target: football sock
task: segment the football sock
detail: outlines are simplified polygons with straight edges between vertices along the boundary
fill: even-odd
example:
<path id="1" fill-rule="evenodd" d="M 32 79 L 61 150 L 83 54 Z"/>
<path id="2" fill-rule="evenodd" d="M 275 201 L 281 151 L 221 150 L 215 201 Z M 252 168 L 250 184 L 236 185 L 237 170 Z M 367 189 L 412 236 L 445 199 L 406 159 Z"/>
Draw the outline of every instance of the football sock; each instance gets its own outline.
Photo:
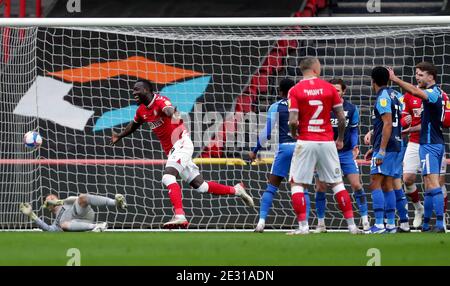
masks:
<path id="1" fill-rule="evenodd" d="M 399 190 L 394 190 L 396 201 L 396 208 L 399 216 L 400 222 L 401 223 L 408 222 L 409 220 L 407 208 L 406 209 L 407 204 L 407 200 L 405 195 L 402 189 L 397 189 Z"/>
<path id="2" fill-rule="evenodd" d="M 169 196 L 172 204 L 174 208 L 175 215 L 183 215 L 185 214 L 182 203 L 182 197 L 181 188 L 178 183 L 173 183 L 168 186 L 167 187 L 169 191 Z"/>
<path id="3" fill-rule="evenodd" d="M 444 227 L 443 222 L 443 215 L 444 203 L 442 190 L 439 186 L 439 188 L 436 188 L 429 191 L 431 194 L 432 198 L 433 206 L 436 216 L 436 225 L 439 229 Z"/>
<path id="4" fill-rule="evenodd" d="M 95 228 L 96 224 L 90 223 L 85 222 L 71 221 L 68 226 L 68 231 L 87 231 L 91 230 Z"/>
<path id="5" fill-rule="evenodd" d="M 368 210 L 366 196 L 364 189 L 361 189 L 354 192 L 354 197 L 358 207 L 360 215 L 363 216 L 367 216 L 368 214 Z"/>
<path id="6" fill-rule="evenodd" d="M 389 191 L 387 192 L 383 192 L 384 196 L 385 206 L 385 213 L 387 220 L 387 224 L 390 225 L 395 225 L 395 216 L 396 198 L 395 194 L 393 191 Z"/>
<path id="7" fill-rule="evenodd" d="M 428 229 L 429 228 L 429 224 L 433 211 L 433 198 L 430 191 L 426 191 L 424 195 L 424 212 L 423 227 L 424 229 Z"/>
<path id="8" fill-rule="evenodd" d="M 271 184 L 267 184 L 266 190 L 265 190 L 261 199 L 260 206 L 260 216 L 259 214 L 260 219 L 266 219 L 268 214 L 271 209 L 273 201 L 273 198 L 276 193 L 278 189 L 278 188 L 274 186 Z"/>
<path id="9" fill-rule="evenodd" d="M 374 190 L 373 190 L 371 195 L 372 197 L 373 210 L 375 215 L 375 224 L 380 226 L 384 226 L 384 207 L 385 209 L 383 191 L 380 189 L 376 189 Z"/>
<path id="10" fill-rule="evenodd" d="M 236 193 L 236 191 L 234 187 L 223 185 L 212 181 L 208 181 L 210 182 L 207 182 L 208 186 L 208 192 L 212 194 L 219 195 L 232 195 Z"/>
<path id="11" fill-rule="evenodd" d="M 326 198 L 326 193 L 324 192 L 316 192 L 315 196 L 316 210 L 317 215 L 318 219 L 323 219 L 325 216 Z"/>

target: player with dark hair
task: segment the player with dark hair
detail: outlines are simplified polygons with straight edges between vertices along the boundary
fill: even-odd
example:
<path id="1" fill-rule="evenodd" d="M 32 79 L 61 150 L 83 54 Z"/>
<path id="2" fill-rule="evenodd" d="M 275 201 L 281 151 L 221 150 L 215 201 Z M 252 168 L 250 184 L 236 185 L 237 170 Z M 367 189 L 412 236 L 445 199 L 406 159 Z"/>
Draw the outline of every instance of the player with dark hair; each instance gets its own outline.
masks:
<path id="1" fill-rule="evenodd" d="M 401 115 L 401 104 L 398 99 L 397 92 L 387 86 L 389 79 L 389 71 L 383 67 L 375 67 L 372 71 L 372 87 L 377 96 L 375 105 L 372 114 L 373 136 L 373 148 L 368 151 L 365 156 L 366 160 L 371 159 L 371 181 L 369 187 L 372 193 L 373 210 L 375 214 L 375 225 L 371 227 L 368 233 L 393 233 L 397 232 L 395 221 L 396 197 L 393 188 L 393 182 L 397 170 L 396 168 L 397 158 L 400 151 L 401 139 L 400 121 Z M 385 214 L 387 219 L 387 223 L 385 228 L 384 222 Z"/>
<path id="2" fill-rule="evenodd" d="M 433 232 L 445 232 L 444 219 L 444 200 L 442 188 L 439 180 L 445 148 L 445 142 L 442 131 L 442 119 L 444 107 L 444 103 L 443 92 L 436 83 L 437 73 L 437 69 L 432 63 L 426 62 L 422 62 L 416 65 L 416 73 L 417 87 L 398 78 L 392 70 L 390 70 L 390 79 L 404 90 L 413 96 L 422 100 L 423 109 L 421 114 L 421 118 L 419 156 L 422 164 L 421 168 L 425 187 L 424 214 L 424 219 L 422 227 L 422 232 L 431 231 L 429 223 L 434 210 L 436 217 L 436 225 Z"/>
<path id="3" fill-rule="evenodd" d="M 168 222 L 163 225 L 164 228 L 187 228 L 189 223 L 186 217 L 182 202 L 182 194 L 180 185 L 176 182 L 179 176 L 191 186 L 196 191 L 200 193 L 209 193 L 217 195 L 232 195 L 241 197 L 248 206 L 254 206 L 252 197 L 248 195 L 242 183 L 237 184 L 233 187 L 220 184 L 213 181 L 206 182 L 201 175 L 197 166 L 192 160 L 194 148 L 193 144 L 181 118 L 169 98 L 153 92 L 153 87 L 147 80 L 138 80 L 135 84 L 133 90 L 133 95 L 139 106 L 137 110 L 134 118 L 120 134 L 112 133 L 111 145 L 115 144 L 123 138 L 131 134 L 135 131 L 146 121 L 160 141 L 163 149 L 168 158 L 162 179 L 163 185 L 168 189 L 170 200 L 174 209 L 174 217 Z"/>
<path id="4" fill-rule="evenodd" d="M 339 95 L 343 101 L 343 106 L 346 119 L 346 127 L 344 137 L 344 147 L 338 151 L 340 166 L 343 174 L 349 181 L 361 216 L 363 229 L 365 231 L 369 230 L 370 226 L 368 218 L 368 209 L 367 205 L 366 194 L 361 183 L 358 164 L 355 160 L 359 153 L 358 139 L 359 135 L 358 124 L 359 126 L 359 112 L 357 106 L 347 101 L 344 97 L 346 86 L 342 79 L 334 78 L 330 82 L 337 90 Z M 316 211 L 318 219 L 318 224 L 316 228 L 316 233 L 326 232 L 325 218 L 326 200 L 326 184 L 317 179 L 316 182 Z M 338 121 L 333 111 L 331 114 L 331 121 L 334 133 L 334 138 L 336 141 L 338 134 Z"/>
<path id="5" fill-rule="evenodd" d="M 268 183 L 261 199 L 259 219 L 255 232 L 263 232 L 267 216 L 271 209 L 274 195 L 276 194 L 282 181 L 289 173 L 292 157 L 295 147 L 296 140 L 289 135 L 289 131 L 288 120 L 289 116 L 287 96 L 290 89 L 295 85 L 294 81 L 286 78 L 280 81 L 279 88 L 279 95 L 281 99 L 271 105 L 268 111 L 267 121 L 258 138 L 256 145 L 249 154 L 250 160 L 255 160 L 258 152 L 264 145 L 266 141 L 270 140 L 274 129 L 278 131 L 275 136 L 278 136 L 278 149 L 274 158 Z M 307 207 L 309 209 L 309 196 L 305 190 L 305 196 Z"/>

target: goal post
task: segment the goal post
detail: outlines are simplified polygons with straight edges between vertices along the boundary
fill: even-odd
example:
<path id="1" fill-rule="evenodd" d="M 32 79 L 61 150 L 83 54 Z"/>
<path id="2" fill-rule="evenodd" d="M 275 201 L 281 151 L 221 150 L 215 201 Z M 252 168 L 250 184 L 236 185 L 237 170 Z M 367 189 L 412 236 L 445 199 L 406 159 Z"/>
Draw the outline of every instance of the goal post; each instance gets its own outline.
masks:
<path id="1" fill-rule="evenodd" d="M 108 208 L 96 208 L 98 221 L 107 221 L 112 229 L 159 229 L 173 214 L 169 198 L 161 180 L 166 158 L 157 139 L 146 125 L 113 147 L 108 146 L 112 131 L 119 132 L 132 120 L 137 107 L 130 90 L 137 79 L 146 79 L 153 83 L 160 94 L 168 96 L 181 114 L 193 140 L 195 161 L 205 179 L 231 185 L 243 181 L 256 202 L 256 208 L 248 208 L 236 197 L 220 197 L 197 193 L 183 183 L 183 200 L 192 229 L 253 229 L 258 219 L 259 201 L 265 189 L 277 141 L 275 132 L 261 153 L 262 160 L 253 164 L 247 161 L 247 153 L 256 143 L 257 132 L 265 126 L 268 106 L 276 100 L 278 82 L 286 77 L 297 81 L 302 77 L 297 67 L 300 60 L 307 56 L 316 56 L 321 61 L 323 79 L 342 78 L 348 87 L 345 97 L 360 108 L 360 142 L 362 154 L 358 157 L 364 187 L 368 190 L 369 170 L 361 155 L 369 148 L 363 142 L 363 137 L 370 127 L 370 114 L 374 95 L 370 83 L 370 70 L 377 65 L 390 66 L 405 80 L 414 83 L 414 65 L 420 61 L 431 61 L 439 68 L 438 82 L 446 92 L 450 92 L 450 16 L 430 17 L 296 18 L 88 18 L 0 19 L 0 127 L 0 230 L 28 229 L 34 227 L 17 209 L 20 202 L 31 202 L 35 210 L 49 222 L 51 215 L 41 207 L 45 195 L 55 192 L 63 198 L 84 193 L 103 195 L 111 198 L 117 193 L 124 193 L 130 207 L 126 212 Z M 268 229 L 290 229 L 297 225 L 290 199 L 289 187 L 283 181 L 267 221 Z M 328 206 L 325 222 L 329 228 L 344 229 L 346 225 L 330 191 L 327 196 Z M 22 143 L 22 135 L 31 130 L 38 130 L 45 141 L 39 149 L 27 149 Z M 209 158 L 204 151 L 213 142 L 220 144 L 221 158 Z M 311 226 L 317 223 L 314 207 L 314 191 L 310 190 L 312 209 L 309 220 Z M 355 217 L 360 218 L 355 204 Z M 445 136 L 448 143 L 449 134 L 446 129 Z"/>

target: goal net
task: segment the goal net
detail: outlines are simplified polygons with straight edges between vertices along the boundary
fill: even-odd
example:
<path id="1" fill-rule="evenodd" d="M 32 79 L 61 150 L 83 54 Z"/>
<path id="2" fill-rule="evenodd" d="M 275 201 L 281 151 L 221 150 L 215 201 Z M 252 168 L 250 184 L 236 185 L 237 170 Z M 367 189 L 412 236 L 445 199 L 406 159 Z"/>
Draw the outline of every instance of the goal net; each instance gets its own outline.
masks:
<path id="1" fill-rule="evenodd" d="M 165 156 L 158 140 L 146 125 L 113 147 L 109 146 L 112 131 L 119 132 L 132 120 L 137 107 L 131 92 L 136 79 L 146 79 L 152 82 L 160 94 L 168 96 L 181 113 L 195 146 L 194 158 L 205 180 L 215 180 L 229 186 L 243 181 L 256 203 L 256 208 L 246 207 L 239 198 L 196 193 L 183 183 L 183 202 L 192 229 L 253 229 L 258 219 L 259 201 L 265 189 L 276 144 L 276 133 L 261 152 L 262 160 L 255 164 L 249 163 L 247 153 L 256 143 L 257 132 L 264 127 L 267 109 L 277 98 L 277 84 L 285 77 L 298 81 L 301 77 L 297 64 L 305 56 L 317 56 L 321 62 L 323 79 L 342 78 L 348 87 L 345 97 L 360 108 L 360 162 L 363 184 L 368 189 L 369 169 L 362 159 L 368 148 L 363 142 L 363 136 L 370 128 L 370 114 L 374 96 L 370 82 L 370 71 L 375 65 L 390 66 L 406 81 L 414 83 L 414 65 L 423 60 L 432 61 L 439 69 L 438 83 L 449 93 L 450 25 L 444 25 L 341 25 L 207 26 L 161 26 L 151 25 L 114 27 L 110 25 L 79 25 L 50 27 L 0 27 L 0 89 L 0 229 L 28 229 L 35 226 L 17 210 L 20 202 L 31 202 L 38 214 L 50 222 L 51 214 L 42 208 L 43 198 L 50 193 L 58 193 L 61 198 L 86 193 L 113 197 L 117 193 L 125 194 L 129 206 L 126 212 L 110 208 L 96 208 L 98 221 L 105 221 L 114 229 L 158 229 L 174 215 L 168 194 L 161 182 Z M 266 224 L 268 229 L 288 229 L 298 225 L 291 205 L 289 187 L 283 181 Z M 347 228 L 330 190 L 327 195 L 326 223 L 331 229 Z M 45 141 L 39 149 L 27 149 L 22 142 L 22 135 L 31 130 L 38 130 Z M 310 224 L 317 224 L 314 206 L 314 191 L 310 190 L 311 202 Z M 355 218 L 360 217 L 355 204 Z M 370 210 L 370 193 L 366 192 Z"/>

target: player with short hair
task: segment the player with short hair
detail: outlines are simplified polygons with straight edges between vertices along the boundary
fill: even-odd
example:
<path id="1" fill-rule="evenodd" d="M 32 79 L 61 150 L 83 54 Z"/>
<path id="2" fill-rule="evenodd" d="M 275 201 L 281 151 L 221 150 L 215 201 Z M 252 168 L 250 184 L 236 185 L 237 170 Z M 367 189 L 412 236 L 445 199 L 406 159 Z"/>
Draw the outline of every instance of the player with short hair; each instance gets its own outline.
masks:
<path id="1" fill-rule="evenodd" d="M 299 224 L 299 229 L 289 234 L 309 234 L 309 226 L 306 217 L 306 204 L 303 190 L 312 184 L 315 169 L 320 180 L 330 185 L 334 193 L 339 206 L 347 222 L 349 231 L 354 234 L 361 233 L 355 224 L 353 214 L 351 199 L 343 183 L 337 149 L 344 148 L 345 116 L 342 101 L 335 87 L 329 83 L 319 78 L 321 70 L 319 59 L 307 57 L 301 61 L 300 68 L 304 78 L 290 89 L 288 97 L 289 101 L 289 124 L 292 137 L 298 137 L 290 169 L 290 178 L 292 197 L 292 202 Z M 334 134 L 330 119 L 331 111 L 335 112 L 338 122 L 338 139 L 334 142 Z"/>
<path id="2" fill-rule="evenodd" d="M 396 231 L 404 233 L 410 232 L 409 219 L 407 205 L 407 200 L 404 192 L 402 188 L 402 183 L 401 178 L 403 171 L 403 162 L 405 154 L 407 143 L 407 138 L 402 135 L 402 140 L 400 144 L 400 151 L 397 155 L 394 170 L 393 180 L 392 185 L 395 196 L 397 213 L 399 217 L 400 224 Z M 404 95 L 398 92 L 394 92 L 395 96 L 397 97 L 398 101 L 401 106 L 400 109 L 403 110 L 404 108 Z M 371 129 L 365 136 L 364 140 L 365 144 L 370 145 L 373 132 Z M 383 190 L 383 194 L 385 197 L 390 195 L 387 192 L 386 185 L 382 185 Z"/>
<path id="3" fill-rule="evenodd" d="M 357 106 L 347 101 L 344 97 L 346 86 L 342 79 L 335 78 L 329 81 L 337 90 L 339 95 L 343 101 L 343 105 L 346 121 L 346 127 L 344 137 L 344 146 L 338 153 L 340 165 L 343 175 L 347 177 L 350 183 L 362 220 L 363 230 L 368 231 L 370 227 L 368 216 L 368 210 L 366 196 L 360 179 L 358 163 L 355 160 L 359 153 L 358 138 L 359 112 Z M 315 199 L 316 205 L 316 211 L 318 219 L 318 224 L 315 231 L 317 233 L 326 232 L 325 220 L 326 196 L 327 185 L 318 179 L 316 181 L 316 195 Z M 334 133 L 334 138 L 336 141 L 338 134 L 338 126 L 337 119 L 333 111 L 331 117 L 331 121 Z"/>
<path id="4" fill-rule="evenodd" d="M 193 162 L 192 158 L 194 147 L 189 135 L 184 126 L 183 121 L 168 97 L 162 96 L 153 92 L 153 86 L 149 81 L 140 79 L 136 81 L 133 90 L 133 95 L 139 106 L 137 110 L 134 118 L 120 134 L 112 133 L 111 145 L 115 144 L 123 138 L 131 134 L 135 131 L 145 122 L 147 122 L 160 141 L 163 149 L 168 158 L 162 179 L 163 185 L 168 189 L 170 200 L 174 209 L 174 215 L 172 219 L 163 225 L 164 228 L 187 228 L 189 223 L 186 217 L 182 202 L 182 194 L 180 185 L 177 182 L 178 175 L 196 191 L 203 194 L 208 193 L 218 195 L 232 195 L 241 197 L 244 202 L 249 206 L 254 206 L 252 197 L 248 195 L 242 183 L 237 184 L 233 187 L 220 184 L 213 181 L 206 182 L 200 174 L 198 166 Z"/>
<path id="5" fill-rule="evenodd" d="M 422 104 L 423 108 L 421 116 L 421 122 L 419 154 L 422 165 L 422 173 L 424 180 L 425 189 L 424 212 L 424 219 L 422 227 L 422 231 L 426 232 L 431 230 L 429 223 L 434 209 L 436 216 L 436 225 L 432 232 L 445 232 L 444 219 L 443 221 L 444 202 L 442 190 L 439 180 L 440 172 L 445 149 L 445 142 L 442 131 L 442 118 L 445 105 L 442 91 L 436 83 L 437 73 L 437 69 L 432 63 L 426 62 L 422 62 L 416 65 L 416 72 L 417 87 L 402 80 L 396 76 L 394 72 L 390 69 L 390 79 L 404 90 L 415 97 L 422 99 Z"/>
<path id="6" fill-rule="evenodd" d="M 406 151 L 404 161 L 404 168 L 403 176 L 405 192 L 410 198 L 415 209 L 415 215 L 413 225 L 416 228 L 422 225 L 422 217 L 424 212 L 424 208 L 420 201 L 419 192 L 415 183 L 416 179 L 416 175 L 421 169 L 421 165 L 419 156 L 421 120 L 422 108 L 422 99 L 415 97 L 409 93 L 405 93 L 404 102 L 405 107 L 402 113 L 402 126 L 404 129 L 402 133 L 409 135 L 409 142 Z M 444 198 L 444 216 L 447 209 L 447 193 L 445 185 L 445 179 L 447 163 L 445 157 L 442 161 L 439 181 L 441 186 Z"/>
<path id="7" fill-rule="evenodd" d="M 397 159 L 400 151 L 401 133 L 400 127 L 401 109 L 401 105 L 397 96 L 398 92 L 392 89 L 387 86 L 389 79 L 389 72 L 386 68 L 378 66 L 372 69 L 372 87 L 377 96 L 375 105 L 372 111 L 373 139 L 373 148 L 368 151 L 365 155 L 366 160 L 371 159 L 371 181 L 369 187 L 372 193 L 373 208 L 375 216 L 375 225 L 371 227 L 367 233 L 393 233 L 397 232 L 395 220 L 396 197 L 393 188 L 393 181 L 395 176 Z M 385 214 L 387 219 L 387 223 L 385 228 L 384 221 Z"/>
<path id="8" fill-rule="evenodd" d="M 274 158 L 268 183 L 261 199 L 259 220 L 254 232 L 263 232 L 265 227 L 265 223 L 267 216 L 271 209 L 274 195 L 276 194 L 283 179 L 288 176 L 296 140 L 289 135 L 289 131 L 288 120 L 289 116 L 287 95 L 289 90 L 295 85 L 295 82 L 286 78 L 280 81 L 279 88 L 279 95 L 281 99 L 271 105 L 268 111 L 267 121 L 265 126 L 259 135 L 256 146 L 249 153 L 250 160 L 255 160 L 258 152 L 264 145 L 266 141 L 271 139 L 272 131 L 277 127 L 278 144 L 278 149 Z M 309 196 L 306 190 L 304 191 L 307 207 L 309 210 Z"/>
<path id="9" fill-rule="evenodd" d="M 56 217 L 51 225 L 47 224 L 34 213 L 30 204 L 28 203 L 21 203 L 19 208 L 21 212 L 29 217 L 44 231 L 55 232 L 62 231 L 73 232 L 88 231 L 101 232 L 107 229 L 107 222 L 95 223 L 95 213 L 91 206 L 107 206 L 116 207 L 120 209 L 126 209 L 127 205 L 124 196 L 121 194 L 116 194 L 114 200 L 107 197 L 88 194 L 82 194 L 78 196 L 72 196 L 62 200 L 55 194 L 51 194 L 45 197 L 44 207 L 51 211 Z"/>

